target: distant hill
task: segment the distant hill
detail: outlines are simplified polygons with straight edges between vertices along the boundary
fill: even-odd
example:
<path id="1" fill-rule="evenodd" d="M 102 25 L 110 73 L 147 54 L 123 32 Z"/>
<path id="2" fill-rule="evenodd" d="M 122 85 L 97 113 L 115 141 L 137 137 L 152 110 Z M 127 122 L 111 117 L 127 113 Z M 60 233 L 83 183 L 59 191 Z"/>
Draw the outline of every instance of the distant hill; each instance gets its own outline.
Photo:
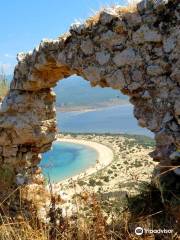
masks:
<path id="1" fill-rule="evenodd" d="M 59 81 L 57 85 L 54 90 L 55 90 L 57 97 L 56 99 L 56 103 L 57 107 L 61 107 L 62 110 L 75 109 L 79 109 L 94 108 L 107 106 L 127 103 L 128 101 L 128 97 L 120 93 L 120 91 L 111 89 L 109 88 L 91 87 L 88 81 L 86 81 L 81 78 L 76 76 L 72 76 L 64 80 Z M 12 77 L 12 75 L 8 75 L 7 77 L 8 81 L 11 81 Z"/>
<path id="2" fill-rule="evenodd" d="M 87 108 L 93 108 L 112 105 L 127 103 L 128 101 L 128 97 L 120 93 L 120 91 L 114 90 L 109 88 L 91 87 L 88 81 L 86 81 L 81 78 L 76 76 L 73 76 L 69 78 L 64 80 L 60 81 L 55 89 L 55 91 L 57 95 L 57 105 L 58 107 L 69 108 Z"/>

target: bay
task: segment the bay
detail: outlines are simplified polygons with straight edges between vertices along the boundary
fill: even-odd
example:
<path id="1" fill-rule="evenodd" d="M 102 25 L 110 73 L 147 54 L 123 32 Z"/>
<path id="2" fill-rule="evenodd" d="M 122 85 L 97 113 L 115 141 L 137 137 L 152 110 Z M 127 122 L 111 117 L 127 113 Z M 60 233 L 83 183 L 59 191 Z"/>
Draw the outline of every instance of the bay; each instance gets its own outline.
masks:
<path id="1" fill-rule="evenodd" d="M 42 159 L 40 163 L 40 167 L 41 167 L 46 178 L 50 179 L 51 183 L 60 181 L 78 174 L 84 171 L 88 168 L 94 166 L 98 157 L 98 154 L 95 149 L 89 147 L 84 145 L 64 142 L 59 142 L 57 141 L 53 143 L 52 148 L 51 150 L 43 154 L 42 155 Z"/>

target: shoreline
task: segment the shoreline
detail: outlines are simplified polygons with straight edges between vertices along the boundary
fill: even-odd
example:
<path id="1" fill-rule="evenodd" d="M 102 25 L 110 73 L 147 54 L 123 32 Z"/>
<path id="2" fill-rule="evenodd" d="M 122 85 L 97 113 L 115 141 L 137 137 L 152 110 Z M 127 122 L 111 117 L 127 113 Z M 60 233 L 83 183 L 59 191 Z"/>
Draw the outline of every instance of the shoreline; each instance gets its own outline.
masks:
<path id="1" fill-rule="evenodd" d="M 69 107 L 65 108 L 65 107 L 56 106 L 57 111 L 59 111 L 63 113 L 75 112 L 82 113 L 94 111 L 98 111 L 108 108 L 120 106 L 131 106 L 133 105 L 129 102 L 125 102 L 123 103 L 111 104 L 102 106 L 90 107 L 86 106 L 88 107 Z"/>
<path id="2" fill-rule="evenodd" d="M 54 189 L 55 191 L 60 189 L 56 189 L 59 187 L 63 184 L 67 184 L 70 180 L 72 181 L 76 181 L 84 178 L 85 177 L 89 176 L 103 169 L 108 166 L 112 162 L 114 158 L 114 154 L 112 149 L 100 143 L 99 143 L 92 141 L 77 139 L 67 138 L 63 138 L 63 139 L 58 137 L 56 141 L 59 142 L 66 142 L 70 143 L 83 145 L 93 149 L 97 152 L 98 156 L 97 155 L 98 158 L 96 164 L 93 166 L 88 168 L 84 171 L 78 174 L 63 180 L 56 182 L 58 183 L 53 183 Z"/>

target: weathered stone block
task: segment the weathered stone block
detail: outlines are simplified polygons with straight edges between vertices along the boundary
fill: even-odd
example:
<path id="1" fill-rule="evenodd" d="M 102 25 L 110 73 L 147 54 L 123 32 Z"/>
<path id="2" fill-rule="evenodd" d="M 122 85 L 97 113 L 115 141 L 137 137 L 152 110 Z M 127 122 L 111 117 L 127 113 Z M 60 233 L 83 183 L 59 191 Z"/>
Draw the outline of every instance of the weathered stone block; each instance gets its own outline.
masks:
<path id="1" fill-rule="evenodd" d="M 103 65 L 107 63 L 108 63 L 108 62 L 110 59 L 110 54 L 106 52 L 102 52 L 104 51 L 96 53 L 96 58 L 97 62 L 101 65 Z"/>
<path id="2" fill-rule="evenodd" d="M 148 26 L 144 25 L 134 33 L 133 34 L 133 40 L 135 44 L 143 44 L 147 42 L 157 43 L 162 42 L 162 37 L 160 33 L 159 34 L 157 30 L 151 30 Z"/>
<path id="3" fill-rule="evenodd" d="M 89 38 L 88 40 L 83 40 L 80 46 L 80 47 L 84 54 L 88 55 L 93 53 L 94 51 L 94 47 L 92 42 Z"/>
<path id="4" fill-rule="evenodd" d="M 116 71 L 111 75 L 107 76 L 106 80 L 109 86 L 113 88 L 114 89 L 122 89 L 128 86 L 127 85 L 127 84 L 123 73 L 120 69 Z"/>
<path id="5" fill-rule="evenodd" d="M 147 67 L 147 74 L 150 76 L 159 76 L 163 74 L 164 72 L 163 68 L 159 65 L 153 64 L 155 65 L 151 65 Z"/>
<path id="6" fill-rule="evenodd" d="M 136 64 L 136 66 L 142 65 L 142 58 L 138 55 L 136 53 L 133 48 L 130 48 L 126 49 L 121 52 L 117 52 L 114 57 L 113 60 L 113 62 L 117 65 L 115 66 L 122 67 L 128 65 Z"/>

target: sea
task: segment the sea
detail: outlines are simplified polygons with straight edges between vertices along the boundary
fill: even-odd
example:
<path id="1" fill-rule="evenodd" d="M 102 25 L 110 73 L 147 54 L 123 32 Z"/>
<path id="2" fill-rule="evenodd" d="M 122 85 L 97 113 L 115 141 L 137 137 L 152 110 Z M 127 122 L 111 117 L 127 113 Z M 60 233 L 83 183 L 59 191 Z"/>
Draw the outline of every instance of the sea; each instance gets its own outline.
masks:
<path id="1" fill-rule="evenodd" d="M 153 134 L 148 130 L 139 126 L 136 119 L 133 115 L 133 105 L 121 105 L 113 106 L 95 110 L 89 111 L 83 111 L 65 112 L 57 111 L 57 124 L 59 131 L 63 132 L 84 133 L 119 133 L 136 134 L 149 136 L 153 138 Z"/>

